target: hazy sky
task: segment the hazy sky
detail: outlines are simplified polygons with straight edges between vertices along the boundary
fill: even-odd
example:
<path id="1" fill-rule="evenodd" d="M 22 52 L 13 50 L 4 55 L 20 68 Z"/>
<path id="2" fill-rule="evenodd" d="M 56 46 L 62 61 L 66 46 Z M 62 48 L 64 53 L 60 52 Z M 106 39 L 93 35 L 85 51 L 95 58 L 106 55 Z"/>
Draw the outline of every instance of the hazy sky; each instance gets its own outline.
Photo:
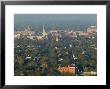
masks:
<path id="1" fill-rule="evenodd" d="M 47 27 L 54 27 L 52 26 L 56 27 L 60 27 L 63 28 L 61 27 L 65 28 L 67 26 L 72 27 L 74 26 L 85 27 L 93 25 L 97 25 L 97 15 L 95 14 L 15 14 L 14 17 L 14 21 L 15 27 L 19 27 L 25 25 L 25 26 L 30 25 L 34 27 L 36 26 L 38 27 L 42 27 L 40 26 L 45 25 Z"/>
<path id="2" fill-rule="evenodd" d="M 25 22 L 41 22 L 45 21 L 43 22 L 48 21 L 85 21 L 83 22 L 88 21 L 94 22 L 92 21 L 96 22 L 97 16 L 96 14 L 15 14 L 15 23 L 18 22 L 16 23 Z"/>

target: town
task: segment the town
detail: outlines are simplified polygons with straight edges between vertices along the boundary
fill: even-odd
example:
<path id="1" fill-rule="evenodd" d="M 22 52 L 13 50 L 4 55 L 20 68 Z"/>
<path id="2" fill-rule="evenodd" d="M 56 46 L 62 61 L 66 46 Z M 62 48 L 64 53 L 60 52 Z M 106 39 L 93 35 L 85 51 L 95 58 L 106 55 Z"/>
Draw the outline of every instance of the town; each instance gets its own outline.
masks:
<path id="1" fill-rule="evenodd" d="M 26 28 L 21 31 L 15 31 L 14 34 L 14 75 L 17 76 L 96 76 L 97 74 L 97 27 L 95 26 L 90 26 L 86 28 L 88 29 L 81 31 L 83 30 L 76 30 L 67 28 L 63 29 L 56 29 L 46 30 L 46 26 L 42 26 L 42 30 L 36 32 L 31 29 L 30 26 L 27 26 Z"/>

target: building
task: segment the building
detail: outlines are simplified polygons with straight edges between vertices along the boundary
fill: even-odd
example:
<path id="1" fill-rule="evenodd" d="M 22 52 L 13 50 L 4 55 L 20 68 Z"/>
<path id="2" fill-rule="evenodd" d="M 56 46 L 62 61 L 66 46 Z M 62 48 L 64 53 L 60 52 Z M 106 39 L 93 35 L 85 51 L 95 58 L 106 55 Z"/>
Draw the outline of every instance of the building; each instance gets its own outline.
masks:
<path id="1" fill-rule="evenodd" d="M 43 27 L 43 36 L 47 36 L 48 34 L 45 30 L 44 25 Z"/>
<path id="2" fill-rule="evenodd" d="M 75 66 L 69 66 L 67 67 L 58 67 L 58 69 L 57 70 L 61 73 L 66 73 L 70 74 L 75 75 Z"/>
<path id="3" fill-rule="evenodd" d="M 42 35 L 38 35 L 35 37 L 39 40 L 42 40 L 46 38 L 47 38 L 48 34 L 45 30 L 43 25 L 43 30 Z"/>
<path id="4" fill-rule="evenodd" d="M 83 32 L 78 35 L 82 36 L 88 36 L 90 35 L 86 32 Z"/>
<path id="5" fill-rule="evenodd" d="M 83 74 L 81 75 L 86 76 L 96 76 L 97 74 L 97 72 L 93 71 L 89 71 L 91 72 L 83 72 Z"/>
<path id="6" fill-rule="evenodd" d="M 97 30 L 96 26 L 89 26 L 91 27 L 87 28 L 87 32 L 90 33 L 96 33 L 97 32 L 96 28 Z"/>
<path id="7" fill-rule="evenodd" d="M 18 38 L 19 40 L 20 37 L 20 33 L 16 33 L 16 31 L 14 34 L 14 38 Z"/>

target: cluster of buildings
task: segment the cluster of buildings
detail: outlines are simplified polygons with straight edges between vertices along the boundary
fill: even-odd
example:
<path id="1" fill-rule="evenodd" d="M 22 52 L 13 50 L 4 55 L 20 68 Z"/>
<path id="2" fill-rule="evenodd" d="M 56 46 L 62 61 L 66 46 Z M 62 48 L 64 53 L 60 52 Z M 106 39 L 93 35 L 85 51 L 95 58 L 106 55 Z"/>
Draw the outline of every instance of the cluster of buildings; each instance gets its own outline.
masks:
<path id="1" fill-rule="evenodd" d="M 78 36 L 90 37 L 91 35 L 92 34 L 97 32 L 96 27 L 97 26 L 90 26 L 89 29 L 88 27 L 86 31 L 81 31 L 67 30 L 52 30 L 47 33 L 45 30 L 44 25 L 43 28 L 42 34 L 34 34 L 36 33 L 29 28 L 29 27 L 23 31 L 16 31 L 14 34 L 14 38 L 18 38 L 19 40 L 20 36 L 24 36 L 22 37 L 27 36 L 25 37 L 29 38 L 33 40 L 37 39 L 38 40 L 42 40 L 46 38 L 48 38 L 48 34 L 50 33 L 54 38 L 55 36 L 56 41 L 59 41 L 59 38 L 66 36 L 68 37 L 75 38 Z"/>
<path id="2" fill-rule="evenodd" d="M 63 34 L 70 37 L 77 37 L 78 35 L 81 36 L 88 36 L 93 33 L 96 33 L 97 31 L 97 30 L 96 26 L 92 26 L 88 27 L 86 31 L 81 31 L 77 30 L 79 31 L 69 30 L 53 30 L 49 32 L 54 36 L 58 37 L 62 37 L 62 33 Z"/>
<path id="3" fill-rule="evenodd" d="M 20 39 L 19 38 L 22 36 L 23 37 L 27 36 L 26 37 L 33 40 L 37 39 L 40 40 L 47 38 L 48 34 L 45 30 L 43 25 L 43 30 L 42 34 L 34 34 L 36 33 L 29 28 L 29 27 L 23 31 L 16 31 L 14 34 L 14 38 Z"/>
<path id="4" fill-rule="evenodd" d="M 31 37 L 34 36 L 35 32 L 33 31 L 31 31 L 30 27 L 28 27 L 23 31 L 18 31 L 14 32 L 14 38 L 18 38 L 18 40 L 21 36 L 24 37 L 25 36 L 33 38 Z"/>
<path id="5" fill-rule="evenodd" d="M 79 36 L 84 37 L 90 37 L 94 38 L 93 35 L 94 34 L 96 34 L 97 30 L 96 26 L 91 26 L 87 28 L 88 29 L 84 31 L 78 30 L 79 31 L 71 30 L 52 30 L 49 32 L 53 35 L 52 36 L 56 38 L 56 41 L 59 41 L 61 37 L 65 37 L 76 38 Z"/>

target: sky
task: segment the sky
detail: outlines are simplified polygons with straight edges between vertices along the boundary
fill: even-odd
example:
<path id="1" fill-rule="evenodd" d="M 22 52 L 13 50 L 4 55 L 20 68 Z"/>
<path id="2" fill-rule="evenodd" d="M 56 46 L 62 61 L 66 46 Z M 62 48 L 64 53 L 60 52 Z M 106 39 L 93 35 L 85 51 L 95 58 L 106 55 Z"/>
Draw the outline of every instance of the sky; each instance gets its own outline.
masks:
<path id="1" fill-rule="evenodd" d="M 28 25 L 38 26 L 43 25 L 53 26 L 53 25 L 61 27 L 59 26 L 63 26 L 62 27 L 66 25 L 71 26 L 81 26 L 92 25 L 96 25 L 97 23 L 97 15 L 95 14 L 15 14 L 14 17 L 14 21 L 15 27 L 19 26 Z"/>

